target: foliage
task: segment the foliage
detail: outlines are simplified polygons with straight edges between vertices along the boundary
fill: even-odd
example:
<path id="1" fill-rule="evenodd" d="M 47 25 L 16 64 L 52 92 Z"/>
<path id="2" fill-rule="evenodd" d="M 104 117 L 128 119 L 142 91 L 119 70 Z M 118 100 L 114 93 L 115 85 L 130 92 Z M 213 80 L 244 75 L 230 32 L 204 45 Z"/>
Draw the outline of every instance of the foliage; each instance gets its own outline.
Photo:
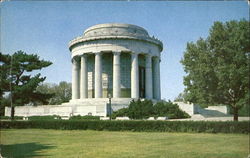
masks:
<path id="1" fill-rule="evenodd" d="M 57 115 L 50 116 L 52 115 L 48 115 L 46 116 L 28 116 L 28 120 L 33 120 L 31 121 L 36 120 L 36 121 L 39 120 L 50 120 L 61 119 L 61 117 Z M 9 120 L 12 118 L 8 116 L 0 116 L 0 119 L 3 120 Z M 22 116 L 15 116 L 14 119 L 17 120 L 23 120 L 24 117 Z"/>
<path id="2" fill-rule="evenodd" d="M 132 100 L 129 105 L 128 110 L 128 117 L 132 119 L 143 119 L 147 118 L 151 116 L 153 111 L 153 104 L 151 100 L 147 100 L 141 101 L 140 99 L 136 101 Z"/>
<path id="3" fill-rule="evenodd" d="M 53 95 L 47 94 L 36 91 L 37 86 L 47 78 L 45 77 L 41 77 L 41 74 L 39 73 L 33 76 L 28 74 L 34 70 L 39 70 L 52 64 L 50 61 L 40 60 L 38 55 L 32 54 L 27 54 L 22 51 L 17 51 L 13 55 L 5 54 L 0 53 L 1 73 L 1 80 L 0 85 L 1 89 L 0 94 L 2 99 L 4 92 L 11 92 L 13 106 L 22 106 L 29 103 L 34 102 L 40 102 L 46 105 L 48 99 Z M 13 107 L 11 114 L 14 118 L 14 109 Z"/>
<path id="4" fill-rule="evenodd" d="M 111 116 L 113 120 L 114 119 L 117 117 L 128 117 L 129 116 L 128 112 L 129 114 L 129 109 L 127 108 L 123 108 L 121 109 L 120 109 L 116 111 L 113 112 Z"/>
<path id="5" fill-rule="evenodd" d="M 242 108 L 244 105 L 249 104 L 249 81 L 250 47 L 250 36 L 249 21 L 242 20 L 240 21 L 232 21 L 224 23 L 219 22 L 215 22 L 210 31 L 209 36 L 205 39 L 200 38 L 196 43 L 188 42 L 184 58 L 180 61 L 184 65 L 184 69 L 187 74 L 184 78 L 184 84 L 186 87 L 185 91 L 187 95 L 185 99 L 190 102 L 196 103 L 202 105 L 202 104 L 211 105 L 221 104 L 228 105 L 233 109 L 234 116 L 234 120 L 238 120 L 238 110 Z"/>
<path id="6" fill-rule="evenodd" d="M 58 84 L 45 83 L 37 87 L 37 91 L 38 91 L 42 93 L 47 93 L 54 94 L 54 96 L 49 99 L 48 104 L 51 105 L 57 105 L 61 104 L 65 102 L 69 102 L 69 101 L 71 98 L 71 83 L 68 83 L 64 81 L 63 81 Z"/>
<path id="7" fill-rule="evenodd" d="M 0 116 L 0 120 L 10 120 L 11 118 L 12 117 L 6 116 Z M 21 116 L 16 116 L 15 115 L 14 120 L 22 120 L 24 118 Z"/>
<path id="8" fill-rule="evenodd" d="M 239 116 L 248 116 L 249 118 L 250 114 L 250 104 L 245 104 L 239 111 Z"/>
<path id="9" fill-rule="evenodd" d="M 174 102 L 186 102 L 185 97 L 186 99 L 186 93 L 184 92 L 182 93 L 180 93 L 174 100 Z"/>
<path id="10" fill-rule="evenodd" d="M 97 130 L 120 131 L 127 131 L 150 132 L 191 132 L 198 133 L 202 132 L 209 133 L 249 133 L 250 131 L 249 125 L 250 121 L 246 121 L 234 122 L 235 121 L 222 122 L 214 121 L 216 122 L 208 121 L 113 121 L 91 120 L 42 120 L 38 121 L 1 121 L 1 128 L 4 129 L 14 128 L 17 129 L 29 128 L 50 129 L 73 130 L 81 129 L 82 130 Z"/>
<path id="11" fill-rule="evenodd" d="M 164 101 L 159 102 L 154 105 L 153 105 L 152 101 L 148 100 L 143 100 L 145 101 L 138 100 L 136 101 L 132 100 L 128 108 L 123 108 L 117 111 L 112 114 L 112 118 L 127 116 L 132 119 L 146 119 L 150 117 L 167 117 L 172 119 L 181 118 L 189 118 L 190 116 L 186 113 L 184 111 L 180 110 L 177 104 L 174 104 L 169 101 L 168 102 Z"/>
<path id="12" fill-rule="evenodd" d="M 74 116 L 70 117 L 70 120 L 100 120 L 100 116 L 90 116 L 88 115 L 84 116 L 76 115 L 78 116 Z"/>
<path id="13" fill-rule="evenodd" d="M 189 118 L 190 116 L 185 112 L 180 109 L 177 104 L 174 104 L 169 101 L 168 102 L 163 101 L 156 103 L 154 106 L 154 113 L 156 117 L 162 116 L 166 116 L 171 119 L 185 118 Z"/>
<path id="14" fill-rule="evenodd" d="M 0 100 L 0 116 L 4 116 L 5 111 L 5 107 L 10 105 L 10 99 L 9 95 L 5 97 L 2 97 Z"/>

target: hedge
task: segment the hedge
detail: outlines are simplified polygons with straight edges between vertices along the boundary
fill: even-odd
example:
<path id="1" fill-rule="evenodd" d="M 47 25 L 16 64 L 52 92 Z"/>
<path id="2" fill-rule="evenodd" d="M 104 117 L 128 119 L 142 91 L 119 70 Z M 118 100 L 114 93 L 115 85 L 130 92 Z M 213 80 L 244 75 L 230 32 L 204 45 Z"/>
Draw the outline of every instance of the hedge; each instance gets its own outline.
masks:
<path id="1" fill-rule="evenodd" d="M 51 115 L 53 116 L 49 115 L 47 116 L 28 116 L 28 120 L 33 120 L 37 121 L 44 120 L 48 120 L 61 119 L 61 117 L 56 115 Z"/>
<path id="2" fill-rule="evenodd" d="M 49 129 L 72 130 L 97 130 L 102 131 L 100 130 L 115 131 L 122 131 L 155 132 L 194 132 L 217 133 L 250 133 L 249 125 L 249 121 L 234 122 L 232 121 L 223 122 L 201 121 L 115 121 L 79 120 L 42 120 L 40 121 L 1 121 L 1 128 L 4 129 L 12 129 L 10 128 L 19 129 L 33 128 L 44 129 Z"/>
<path id="3" fill-rule="evenodd" d="M 29 121 L 30 120 L 37 120 L 35 121 L 42 120 L 48 120 L 61 119 L 61 117 L 57 115 L 49 115 L 45 116 L 29 116 L 27 117 Z M 3 120 L 11 120 L 11 117 L 7 116 L 0 116 L 0 119 Z M 16 116 L 15 115 L 14 120 L 23 120 L 24 116 Z"/>
<path id="4" fill-rule="evenodd" d="M 0 120 L 10 120 L 11 118 L 12 117 L 6 116 L 0 116 Z M 21 116 L 14 116 L 14 120 L 22 120 L 24 118 Z"/>

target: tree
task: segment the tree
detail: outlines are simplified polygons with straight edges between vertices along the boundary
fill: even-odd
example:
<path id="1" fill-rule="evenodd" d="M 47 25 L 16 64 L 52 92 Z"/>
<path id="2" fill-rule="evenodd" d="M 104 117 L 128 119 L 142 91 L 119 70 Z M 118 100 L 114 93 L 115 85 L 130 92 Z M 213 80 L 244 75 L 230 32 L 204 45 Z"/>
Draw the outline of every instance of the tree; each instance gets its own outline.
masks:
<path id="1" fill-rule="evenodd" d="M 42 93 L 50 93 L 55 95 L 53 97 L 49 99 L 49 104 L 52 105 L 57 105 L 65 102 L 69 102 L 69 101 L 71 98 L 71 83 L 68 83 L 64 81 L 63 81 L 58 84 L 60 85 L 55 84 L 47 83 L 42 84 L 37 87 L 37 91 L 41 92 Z"/>
<path id="2" fill-rule="evenodd" d="M 174 100 L 174 102 L 186 102 L 185 97 L 186 99 L 186 93 L 184 92 L 180 93 L 179 94 Z"/>
<path id="3" fill-rule="evenodd" d="M 10 95 L 6 96 L 5 96 L 1 98 L 0 103 L 0 116 L 4 116 L 5 111 L 5 107 L 10 105 Z"/>
<path id="4" fill-rule="evenodd" d="M 184 69 L 187 74 L 184 78 L 184 84 L 186 87 L 185 91 L 187 95 L 185 99 L 191 102 L 201 104 L 221 104 L 228 105 L 233 111 L 235 121 L 238 121 L 238 111 L 245 105 L 249 104 L 249 76 L 250 54 L 250 38 L 249 21 L 243 20 L 238 21 L 231 21 L 224 23 L 216 21 L 210 30 L 209 36 L 205 39 L 200 38 L 196 43 L 191 42 L 187 43 L 187 47 L 181 62 L 184 66 Z"/>
<path id="5" fill-rule="evenodd" d="M 4 92 L 10 92 L 10 96 L 12 104 L 11 113 L 11 118 L 14 119 L 14 106 L 22 106 L 26 104 L 31 102 L 38 101 L 46 104 L 48 99 L 53 95 L 47 94 L 36 91 L 37 86 L 47 78 L 45 77 L 41 77 L 41 74 L 39 73 L 33 76 L 30 73 L 34 70 L 39 70 L 52 64 L 50 61 L 40 60 L 38 55 L 32 54 L 27 54 L 22 51 L 17 51 L 12 55 L 4 54 L 0 53 L 1 73 L 1 84 L 0 82 L 1 89 L 0 94 L 2 99 Z"/>

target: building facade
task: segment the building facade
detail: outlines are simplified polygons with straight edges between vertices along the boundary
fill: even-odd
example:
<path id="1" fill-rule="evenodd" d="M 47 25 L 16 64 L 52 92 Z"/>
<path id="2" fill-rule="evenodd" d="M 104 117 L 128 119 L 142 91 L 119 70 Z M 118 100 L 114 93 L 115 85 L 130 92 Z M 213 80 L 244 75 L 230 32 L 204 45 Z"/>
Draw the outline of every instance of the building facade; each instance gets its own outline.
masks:
<path id="1" fill-rule="evenodd" d="M 120 24 L 115 23 L 111 24 L 101 24 L 90 27 L 83 34 L 83 35 L 74 39 L 69 43 L 69 47 L 72 57 L 72 100 L 76 101 L 88 98 L 96 99 L 97 98 L 108 98 L 109 93 L 114 98 L 128 98 L 137 99 L 142 98 L 158 100 L 161 100 L 160 83 L 160 54 L 163 48 L 162 42 L 155 38 L 150 36 L 146 30 L 138 26 L 127 24 Z"/>

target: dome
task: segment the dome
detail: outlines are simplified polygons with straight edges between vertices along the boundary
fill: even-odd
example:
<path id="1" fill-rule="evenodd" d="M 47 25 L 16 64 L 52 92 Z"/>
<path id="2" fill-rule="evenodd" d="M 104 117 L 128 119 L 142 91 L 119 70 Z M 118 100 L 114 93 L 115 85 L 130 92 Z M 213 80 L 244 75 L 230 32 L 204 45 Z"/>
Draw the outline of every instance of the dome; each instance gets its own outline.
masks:
<path id="1" fill-rule="evenodd" d="M 84 31 L 84 37 L 88 37 L 103 36 L 140 36 L 149 37 L 148 32 L 144 29 L 141 27 L 135 25 L 127 24 L 111 23 L 107 23 L 109 24 L 101 24 L 95 25 L 91 27 Z"/>
<path id="2" fill-rule="evenodd" d="M 143 28 L 142 27 L 130 24 L 112 23 L 107 23 L 105 24 L 101 24 L 95 25 L 90 27 L 84 31 L 83 35 L 77 37 L 69 42 L 69 47 L 70 51 L 71 51 L 73 47 L 81 43 L 82 44 L 87 44 L 88 42 L 102 40 L 127 40 L 142 41 L 156 45 L 160 48 L 161 52 L 163 48 L 163 45 L 161 41 L 154 37 L 155 36 L 150 37 L 147 31 Z"/>

